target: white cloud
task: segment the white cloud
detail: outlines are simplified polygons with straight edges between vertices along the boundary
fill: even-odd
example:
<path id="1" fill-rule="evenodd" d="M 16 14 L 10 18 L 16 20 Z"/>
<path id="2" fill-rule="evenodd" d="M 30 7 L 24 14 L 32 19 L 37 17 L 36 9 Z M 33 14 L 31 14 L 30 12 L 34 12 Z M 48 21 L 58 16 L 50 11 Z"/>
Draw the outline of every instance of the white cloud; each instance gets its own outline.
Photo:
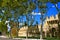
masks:
<path id="1" fill-rule="evenodd" d="M 32 15 L 41 15 L 41 13 L 32 12 Z"/>
<path id="2" fill-rule="evenodd" d="M 57 8 L 57 3 L 56 6 Z"/>

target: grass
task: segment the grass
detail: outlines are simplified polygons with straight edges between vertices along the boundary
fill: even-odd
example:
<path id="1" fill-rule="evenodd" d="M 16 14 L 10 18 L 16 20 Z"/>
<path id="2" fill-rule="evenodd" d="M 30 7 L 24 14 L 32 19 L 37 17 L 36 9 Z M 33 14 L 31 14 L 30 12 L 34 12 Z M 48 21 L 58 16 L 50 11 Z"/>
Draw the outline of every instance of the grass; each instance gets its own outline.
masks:
<path id="1" fill-rule="evenodd" d="M 50 40 L 60 40 L 60 38 L 52 37 L 53 38 L 48 37 L 47 38 L 43 38 L 43 39 Z M 28 39 L 40 39 L 40 37 L 28 37 Z M 27 38 L 23 36 L 20 36 L 22 37 L 18 37 L 21 38 Z"/>
<path id="2" fill-rule="evenodd" d="M 39 39 L 41 37 L 35 37 L 31 36 L 33 37 L 27 37 L 30 39 Z M 27 38 L 24 36 L 19 36 L 21 37 L 17 37 L 20 38 Z"/>
<path id="3" fill-rule="evenodd" d="M 46 37 L 48 38 L 44 38 L 42 39 L 51 40 L 60 40 L 60 38 L 54 37 Z M 28 37 L 28 39 L 40 39 L 39 35 L 38 37 L 31 36 L 33 37 Z M 26 38 L 26 36 L 20 36 L 17 38 Z M 15 36 L 15 38 L 16 38 L 16 37 Z"/>
<path id="4" fill-rule="evenodd" d="M 60 38 L 52 37 L 53 38 L 47 37 L 46 40 L 60 40 Z"/>

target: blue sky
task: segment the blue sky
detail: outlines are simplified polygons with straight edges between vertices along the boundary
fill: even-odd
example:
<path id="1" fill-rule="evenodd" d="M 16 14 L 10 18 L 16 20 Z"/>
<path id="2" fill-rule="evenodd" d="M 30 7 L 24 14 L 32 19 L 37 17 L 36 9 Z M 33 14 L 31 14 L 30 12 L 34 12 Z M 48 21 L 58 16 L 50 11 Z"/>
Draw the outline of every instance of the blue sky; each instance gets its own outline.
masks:
<path id="1" fill-rule="evenodd" d="M 47 7 L 47 12 L 46 12 L 44 17 L 47 16 L 49 17 L 53 15 L 54 17 L 57 13 L 58 15 L 58 11 L 55 6 L 55 5 L 49 2 L 48 1 L 46 5 Z M 34 20 L 34 25 L 36 22 L 37 21 L 39 25 L 41 22 L 40 17 L 42 16 L 39 15 L 34 15 L 35 20 L 34 18 L 35 22 Z M 40 11 L 40 10 L 37 6 L 36 9 L 32 11 L 38 14 Z M 59 3 L 58 1 L 57 6 L 60 10 L 60 2 Z M 24 20 L 22 21 L 26 21 L 26 19 L 27 18 L 23 17 Z"/>
<path id="2" fill-rule="evenodd" d="M 55 5 L 49 2 L 48 2 L 46 6 L 47 6 L 47 11 L 45 15 L 46 16 L 50 17 L 51 16 L 53 15 L 54 17 L 57 13 L 58 15 L 58 11 L 55 6 Z M 40 16 L 41 15 L 35 15 L 35 20 L 34 25 L 36 22 L 37 20 L 39 24 L 41 23 Z M 39 8 L 36 8 L 34 11 L 34 12 L 39 13 L 40 9 L 39 11 Z M 57 6 L 60 10 L 60 2 L 59 3 L 58 1 Z"/>

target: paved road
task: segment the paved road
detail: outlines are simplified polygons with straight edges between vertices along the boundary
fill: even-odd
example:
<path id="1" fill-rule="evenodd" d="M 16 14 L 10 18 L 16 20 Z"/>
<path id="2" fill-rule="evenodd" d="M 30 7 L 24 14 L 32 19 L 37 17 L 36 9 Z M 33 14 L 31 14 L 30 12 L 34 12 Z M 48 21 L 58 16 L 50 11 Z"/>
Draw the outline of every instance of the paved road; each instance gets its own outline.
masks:
<path id="1" fill-rule="evenodd" d="M 0 40 L 23 40 L 21 39 L 16 39 L 4 38 L 0 38 Z"/>
<path id="2" fill-rule="evenodd" d="M 0 40 L 40 40 L 40 39 L 23 39 L 23 38 L 13 38 L 14 39 L 9 38 L 5 36 L 0 36 Z M 42 40 L 42 39 L 41 40 Z"/>
<path id="3" fill-rule="evenodd" d="M 41 40 L 39 39 L 14 39 L 4 38 L 0 38 L 0 40 Z"/>

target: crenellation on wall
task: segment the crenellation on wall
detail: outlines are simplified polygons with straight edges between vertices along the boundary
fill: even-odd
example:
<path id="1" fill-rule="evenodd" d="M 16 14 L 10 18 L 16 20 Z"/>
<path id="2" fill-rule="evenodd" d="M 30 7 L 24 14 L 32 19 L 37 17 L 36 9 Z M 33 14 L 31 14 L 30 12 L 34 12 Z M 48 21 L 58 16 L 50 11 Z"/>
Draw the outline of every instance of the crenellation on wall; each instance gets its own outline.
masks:
<path id="1" fill-rule="evenodd" d="M 58 15 L 57 13 L 56 18 L 54 18 L 54 15 L 50 16 L 51 17 L 46 17 L 46 19 L 43 26 L 43 30 L 45 33 L 49 32 L 49 27 L 50 29 L 55 28 L 55 30 L 58 26 L 58 23 L 57 25 L 58 21 Z M 20 28 L 18 35 L 21 36 L 26 36 L 27 27 L 23 26 L 25 27 Z M 41 24 L 38 25 L 39 31 L 40 33 L 41 30 Z M 36 27 L 36 26 L 35 25 L 35 27 Z M 57 21 L 57 22 L 56 22 L 56 21 Z"/>

